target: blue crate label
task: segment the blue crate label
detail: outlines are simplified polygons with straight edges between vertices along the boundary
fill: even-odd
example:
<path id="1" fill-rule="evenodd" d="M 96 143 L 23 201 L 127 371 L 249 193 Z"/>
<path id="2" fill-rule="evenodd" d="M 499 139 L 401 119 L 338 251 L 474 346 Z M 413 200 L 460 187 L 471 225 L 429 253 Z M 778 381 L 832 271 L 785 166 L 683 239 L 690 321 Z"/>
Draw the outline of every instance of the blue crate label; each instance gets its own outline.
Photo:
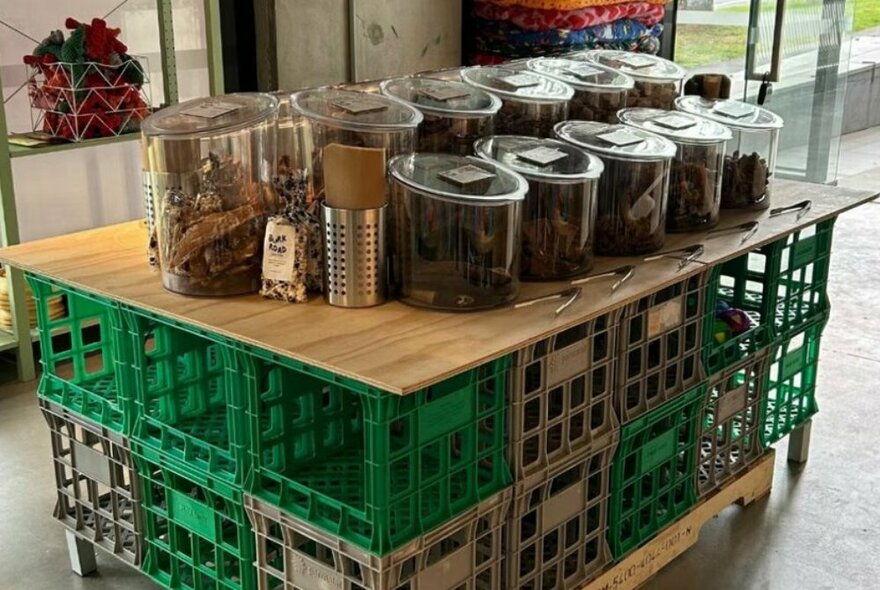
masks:
<path id="1" fill-rule="evenodd" d="M 676 455 L 677 449 L 677 437 L 678 431 L 675 429 L 671 429 L 645 444 L 641 452 L 641 464 L 640 471 L 644 472 L 652 470 L 669 460 L 673 459 Z"/>
<path id="2" fill-rule="evenodd" d="M 214 510 L 191 497 L 175 490 L 170 490 L 168 494 L 168 511 L 171 518 L 177 523 L 204 538 L 215 539 L 217 536 Z"/>
<path id="3" fill-rule="evenodd" d="M 93 480 L 112 486 L 110 458 L 92 448 L 86 446 L 76 441 L 72 441 L 71 448 L 73 459 L 73 463 L 78 471 Z"/>
<path id="4" fill-rule="evenodd" d="M 790 269 L 798 269 L 815 260 L 818 249 L 818 242 L 816 235 L 801 240 L 794 245 L 790 263 Z"/>
<path id="5" fill-rule="evenodd" d="M 746 410 L 748 397 L 748 383 L 729 391 L 720 397 L 716 402 L 714 423 L 717 425 L 726 421 L 737 414 Z"/>
<path id="6" fill-rule="evenodd" d="M 590 361 L 590 354 L 589 339 L 584 339 L 548 355 L 546 381 L 547 387 L 551 388 L 587 371 Z"/>
<path id="7" fill-rule="evenodd" d="M 648 310 L 647 315 L 647 335 L 649 339 L 659 335 L 682 325 L 683 319 L 684 296 L 681 295 L 666 302 L 656 305 Z"/>
<path id="8" fill-rule="evenodd" d="M 418 582 L 412 586 L 422 590 L 446 590 L 450 588 L 458 588 L 466 586 L 477 566 L 474 562 L 474 540 L 469 538 L 469 542 L 417 574 Z M 433 556 L 435 552 L 444 550 L 444 541 L 449 541 L 448 537 L 436 542 L 435 546 L 426 550 L 426 554 Z M 409 587 L 408 583 L 401 587 Z"/>
<path id="9" fill-rule="evenodd" d="M 437 400 L 430 402 L 419 410 L 419 443 L 424 443 L 432 441 L 443 435 L 451 433 L 473 422 L 475 418 L 474 400 L 476 396 L 473 385 L 449 394 Z"/>
<path id="10" fill-rule="evenodd" d="M 792 378 L 803 371 L 804 367 L 804 359 L 805 355 L 802 348 L 797 349 L 789 352 L 783 357 L 780 370 L 780 380 L 783 381 L 788 380 Z"/>
<path id="11" fill-rule="evenodd" d="M 326 565 L 312 558 L 299 553 L 289 553 L 288 562 L 292 575 L 292 580 L 298 589 L 305 590 L 327 590 L 344 589 L 345 581 L 342 575 Z"/>

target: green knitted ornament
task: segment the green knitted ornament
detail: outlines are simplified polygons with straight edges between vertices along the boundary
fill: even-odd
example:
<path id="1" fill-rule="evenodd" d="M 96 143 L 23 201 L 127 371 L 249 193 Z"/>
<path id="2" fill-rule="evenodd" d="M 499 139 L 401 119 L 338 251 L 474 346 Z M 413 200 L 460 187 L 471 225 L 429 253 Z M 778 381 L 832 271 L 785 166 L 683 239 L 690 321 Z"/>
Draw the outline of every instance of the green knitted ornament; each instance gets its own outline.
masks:
<path id="1" fill-rule="evenodd" d="M 145 73 L 142 64 L 135 58 L 127 54 L 121 54 L 120 56 L 125 68 L 125 72 L 127 81 L 138 86 L 142 86 L 145 81 Z"/>

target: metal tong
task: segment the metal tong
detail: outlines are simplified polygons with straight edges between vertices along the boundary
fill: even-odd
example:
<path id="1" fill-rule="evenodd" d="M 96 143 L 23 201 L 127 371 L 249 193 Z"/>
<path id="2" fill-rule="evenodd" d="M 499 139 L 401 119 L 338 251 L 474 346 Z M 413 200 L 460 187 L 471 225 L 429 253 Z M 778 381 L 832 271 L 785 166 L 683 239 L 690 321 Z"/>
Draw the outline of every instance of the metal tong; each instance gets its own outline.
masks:
<path id="1" fill-rule="evenodd" d="M 613 293 L 625 282 L 629 280 L 633 275 L 636 267 L 632 265 L 625 265 L 603 273 L 596 274 L 572 281 L 570 285 L 581 285 L 598 279 L 607 278 L 620 277 L 617 281 L 612 284 L 611 291 Z"/>
<path id="2" fill-rule="evenodd" d="M 705 249 L 704 244 L 696 244 L 696 245 L 674 250 L 663 252 L 644 258 L 643 261 L 648 262 L 657 260 L 668 257 L 679 259 L 679 265 L 677 270 L 680 271 L 690 264 L 696 261 L 704 253 Z"/>
<path id="3" fill-rule="evenodd" d="M 577 287 L 571 287 L 555 293 L 519 302 L 514 305 L 514 309 L 518 309 L 540 303 L 555 301 L 566 299 L 564 303 L 555 310 L 555 316 L 559 316 L 564 311 L 578 299 L 582 293 L 582 289 Z"/>
<path id="4" fill-rule="evenodd" d="M 810 211 L 812 206 L 812 200 L 805 200 L 790 206 L 772 209 L 770 210 L 769 217 L 775 217 L 793 212 L 797 212 L 796 221 L 798 221 Z"/>
<path id="5" fill-rule="evenodd" d="M 759 221 L 750 221 L 738 225 L 725 228 L 719 228 L 707 232 L 707 239 L 714 239 L 730 233 L 734 233 L 745 232 L 741 239 L 740 244 L 744 243 L 756 234 L 759 226 Z"/>

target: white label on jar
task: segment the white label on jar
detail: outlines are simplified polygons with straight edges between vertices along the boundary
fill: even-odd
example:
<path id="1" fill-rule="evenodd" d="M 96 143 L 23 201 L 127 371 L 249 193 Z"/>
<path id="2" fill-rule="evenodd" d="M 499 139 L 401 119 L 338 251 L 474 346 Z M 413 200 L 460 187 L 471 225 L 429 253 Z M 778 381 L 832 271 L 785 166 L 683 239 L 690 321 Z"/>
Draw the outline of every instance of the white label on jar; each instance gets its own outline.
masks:
<path id="1" fill-rule="evenodd" d="M 180 111 L 185 115 L 211 119 L 239 110 L 243 105 L 234 103 L 219 101 L 207 101 Z"/>
<path id="2" fill-rule="evenodd" d="M 540 84 L 541 80 L 537 77 L 529 74 L 516 74 L 498 78 L 502 83 L 513 88 L 517 89 L 535 86 Z"/>
<path id="3" fill-rule="evenodd" d="M 633 54 L 631 55 L 627 55 L 619 58 L 618 61 L 632 68 L 638 69 L 650 66 L 656 63 L 655 59 L 650 58 L 642 55 Z"/>
<path id="4" fill-rule="evenodd" d="M 667 128 L 677 130 L 686 129 L 697 125 L 697 122 L 690 118 L 681 115 L 671 114 L 654 119 L 654 122 L 659 125 Z"/>
<path id="5" fill-rule="evenodd" d="M 292 281 L 295 261 L 296 235 L 296 229 L 289 221 L 282 219 L 270 219 L 267 224 L 264 243 L 264 248 L 262 264 L 262 274 L 265 279 L 280 281 Z"/>
<path id="6" fill-rule="evenodd" d="M 342 109 L 351 114 L 357 115 L 369 112 L 375 112 L 385 110 L 388 106 L 382 102 L 365 97 L 356 97 L 354 98 L 342 98 L 332 101 L 334 105 Z"/>
<path id="7" fill-rule="evenodd" d="M 434 87 L 432 88 L 424 88 L 420 89 L 420 93 L 432 99 L 443 102 L 459 98 L 470 96 L 470 92 L 467 88 L 447 87 Z"/>
<path id="8" fill-rule="evenodd" d="M 718 102 L 713 107 L 713 111 L 719 114 L 732 118 L 741 118 L 752 114 L 756 111 L 754 106 L 745 103 L 735 102 Z"/>
<path id="9" fill-rule="evenodd" d="M 579 64 L 577 65 L 572 65 L 566 69 L 567 72 L 579 78 L 586 78 L 595 76 L 601 73 L 603 71 L 588 64 Z"/>
<path id="10" fill-rule="evenodd" d="M 544 147 L 538 147 L 522 152 L 516 154 L 516 157 L 541 166 L 545 166 L 556 161 L 566 158 L 568 154 L 556 148 Z"/>
<path id="11" fill-rule="evenodd" d="M 496 175 L 481 168 L 473 165 L 466 165 L 461 167 L 439 173 L 438 176 L 441 178 L 459 186 L 465 186 L 472 183 L 495 178 Z"/>
<path id="12" fill-rule="evenodd" d="M 619 129 L 612 132 L 598 135 L 598 138 L 619 147 L 637 144 L 646 140 L 639 135 L 627 129 Z"/>

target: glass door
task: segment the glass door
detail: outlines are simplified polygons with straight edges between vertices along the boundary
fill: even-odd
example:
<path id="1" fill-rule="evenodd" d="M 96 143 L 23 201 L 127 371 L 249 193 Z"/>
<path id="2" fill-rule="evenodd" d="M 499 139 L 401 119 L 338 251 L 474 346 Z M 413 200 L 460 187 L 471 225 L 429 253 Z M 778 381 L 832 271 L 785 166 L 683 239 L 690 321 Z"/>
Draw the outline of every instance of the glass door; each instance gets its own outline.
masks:
<path id="1" fill-rule="evenodd" d="M 674 58 L 692 71 L 725 73 L 733 79 L 731 97 L 762 104 L 784 118 L 785 126 L 781 134 L 776 173 L 781 177 L 824 183 L 836 178 L 853 20 L 853 0 L 679 0 L 675 23 L 672 27 Z"/>

